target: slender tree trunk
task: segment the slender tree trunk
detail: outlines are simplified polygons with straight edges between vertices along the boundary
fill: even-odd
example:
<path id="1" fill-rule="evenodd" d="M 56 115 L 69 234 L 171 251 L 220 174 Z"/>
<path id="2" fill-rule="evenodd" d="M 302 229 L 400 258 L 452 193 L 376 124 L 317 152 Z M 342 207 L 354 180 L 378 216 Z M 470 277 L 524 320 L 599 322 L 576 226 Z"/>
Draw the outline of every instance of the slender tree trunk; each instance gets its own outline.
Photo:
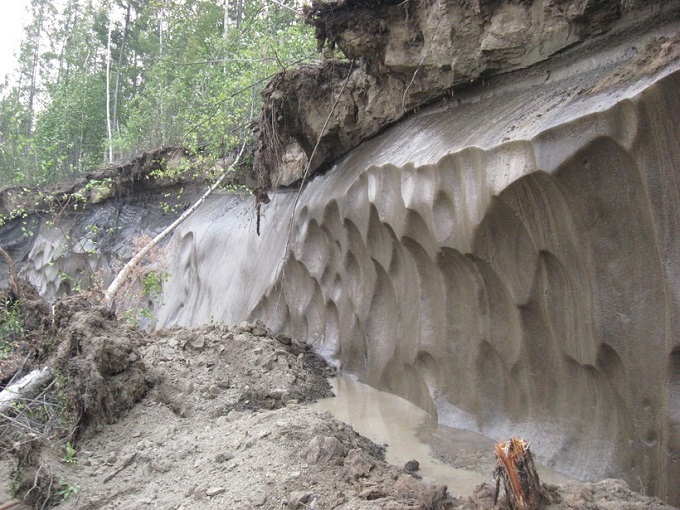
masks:
<path id="1" fill-rule="evenodd" d="M 109 15 L 109 21 L 107 45 L 106 64 L 106 108 L 107 126 L 108 148 L 108 162 L 113 162 L 113 156 L 112 133 L 111 114 L 111 89 L 110 85 L 111 79 L 110 80 L 111 74 L 110 70 L 111 64 L 111 41 L 113 26 L 113 19 L 110 12 Z"/>
<path id="2" fill-rule="evenodd" d="M 57 75 L 57 83 L 61 83 L 64 76 L 68 76 L 69 72 L 69 64 L 64 62 L 64 57 L 67 47 L 68 47 L 72 37 L 72 28 L 76 26 L 79 20 L 79 13 L 80 6 L 77 1 L 72 3 L 69 11 L 69 16 L 66 21 L 65 26 L 69 28 L 66 32 L 66 34 L 63 39 L 58 60 L 59 64 Z"/>
<path id="3" fill-rule="evenodd" d="M 163 30 L 164 18 L 164 5 L 163 0 L 160 7 L 159 20 L 159 49 L 160 57 L 162 60 L 163 54 L 164 34 Z M 161 95 L 159 107 L 160 113 L 160 145 L 161 147 L 165 146 L 165 132 L 166 122 L 164 118 L 164 107 L 163 96 Z"/>
<path id="4" fill-rule="evenodd" d="M 113 130 L 117 133 L 119 133 L 119 124 L 118 117 L 121 71 L 123 62 L 123 58 L 126 46 L 129 28 L 131 9 L 131 3 L 128 2 L 127 6 L 123 37 L 119 54 L 114 93 L 113 120 Z"/>
<path id="5" fill-rule="evenodd" d="M 164 33 L 164 17 L 165 11 L 164 6 L 164 2 L 162 1 L 160 6 L 159 15 L 159 43 L 160 57 L 164 56 L 163 55 Z"/>
<path id="6" fill-rule="evenodd" d="M 243 11 L 244 7 L 243 2 L 245 0 L 237 0 L 237 17 L 236 24 L 237 28 L 240 28 L 243 16 Z"/>
<path id="7" fill-rule="evenodd" d="M 223 27 L 223 37 L 226 37 L 228 32 L 229 22 L 230 24 L 229 14 L 230 0 L 224 0 L 224 6 Z"/>
<path id="8" fill-rule="evenodd" d="M 228 35 L 230 21 L 229 14 L 230 0 L 224 0 L 223 9 L 224 7 L 223 20 L 223 31 L 222 35 L 223 39 L 226 39 Z M 223 62 L 222 66 L 222 70 L 224 77 L 227 73 L 227 63 Z"/>
<path id="9" fill-rule="evenodd" d="M 175 221 L 153 239 L 136 254 L 132 258 L 121 270 L 106 290 L 104 296 L 105 303 L 109 308 L 113 308 L 115 303 L 115 297 L 121 285 L 129 276 L 132 271 L 156 245 L 171 233 L 203 204 L 206 200 L 219 186 L 223 181 L 228 173 L 237 165 L 245 149 L 246 143 L 243 143 L 235 160 L 230 166 L 226 168 L 214 184 L 188 209 Z"/>
<path id="10" fill-rule="evenodd" d="M 37 89 L 39 70 L 40 45 L 42 34 L 42 27 L 44 19 L 44 3 L 40 2 L 39 9 L 35 14 L 36 20 L 36 30 L 34 34 L 32 59 L 31 66 L 30 83 L 28 103 L 28 116 L 26 130 L 26 136 L 30 138 L 33 132 L 33 127 L 35 112 L 35 100 L 37 93 Z"/>

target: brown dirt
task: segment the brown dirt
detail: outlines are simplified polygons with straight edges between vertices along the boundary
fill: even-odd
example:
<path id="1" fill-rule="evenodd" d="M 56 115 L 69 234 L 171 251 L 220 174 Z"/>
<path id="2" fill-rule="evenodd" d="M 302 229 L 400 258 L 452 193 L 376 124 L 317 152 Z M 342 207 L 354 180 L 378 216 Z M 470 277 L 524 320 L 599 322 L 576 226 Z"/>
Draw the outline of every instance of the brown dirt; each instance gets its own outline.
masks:
<path id="1" fill-rule="evenodd" d="M 82 198 L 89 204 L 97 203 L 109 198 L 124 196 L 130 193 L 180 184 L 179 180 L 165 182 L 155 177 L 156 173 L 166 170 L 169 166 L 178 165 L 182 158 L 190 158 L 190 152 L 182 147 L 165 147 L 145 152 L 126 162 L 118 164 L 111 164 L 72 181 L 56 184 L 39 189 L 20 186 L 0 187 L 0 217 L 10 218 L 15 210 L 22 209 L 28 212 L 53 211 L 57 213 L 68 210 Z"/>
<path id="2" fill-rule="evenodd" d="M 40 296 L 34 286 L 23 280 L 19 280 L 21 300 L 25 305 L 20 307 L 20 320 L 25 332 L 23 335 L 18 335 L 13 343 L 13 349 L 5 358 L 0 357 L 0 387 L 4 387 L 15 373 L 23 366 L 28 369 L 34 364 L 32 360 L 38 360 L 44 357 L 45 348 L 44 344 L 45 332 L 49 329 L 50 313 L 49 307 Z M 15 302 L 16 298 L 8 287 L 7 289 L 0 290 L 0 306 L 5 307 Z"/>
<path id="3" fill-rule="evenodd" d="M 637 54 L 632 61 L 627 62 L 583 92 L 583 94 L 596 94 L 624 84 L 634 82 L 644 76 L 652 76 L 667 67 L 672 63 L 680 59 L 680 35 L 672 38 L 664 37 L 654 38 L 643 48 Z"/>
<path id="4" fill-rule="evenodd" d="M 19 480 L 19 490 L 35 508 L 126 509 L 136 508 L 195 509 L 225 508 L 302 509 L 492 509 L 495 486 L 491 482 L 480 486 L 470 498 L 456 499 L 442 486 L 426 485 L 402 468 L 384 463 L 384 450 L 328 414 L 316 411 L 308 404 L 331 393 L 327 379 L 333 372 L 316 353 L 285 336 L 273 336 L 263 324 L 213 325 L 194 330 L 174 329 L 147 335 L 118 322 L 107 309 L 80 296 L 57 302 L 51 334 L 60 342 L 50 362 L 60 373 L 52 402 L 69 403 L 60 426 L 26 443 L 30 448 L 13 448 L 5 439 L 0 460 L 0 478 Z M 580 484 L 551 490 L 556 508 L 665 508 L 658 501 L 630 492 L 622 481 L 607 481 L 596 484 Z M 75 446 L 75 455 L 67 451 L 66 439 Z"/>
<path id="5" fill-rule="evenodd" d="M 70 405 L 69 414 L 72 418 L 75 435 L 79 436 L 101 423 L 113 423 L 145 395 L 147 389 L 146 368 L 138 349 L 143 334 L 125 323 L 118 322 L 114 314 L 103 305 L 89 301 L 83 296 L 77 295 L 57 302 L 54 308 L 54 332 L 59 342 L 54 365 L 62 378 L 66 398 Z"/>
<path id="6" fill-rule="evenodd" d="M 317 49 L 325 56 L 321 64 L 282 71 L 263 91 L 264 108 L 258 120 L 254 159 L 258 198 L 281 186 L 297 185 L 318 172 L 328 169 L 333 162 L 360 144 L 422 107 L 450 96 L 496 75 L 512 72 L 572 54 L 586 59 L 584 52 L 594 54 L 594 42 L 600 48 L 619 37 L 617 33 L 638 9 L 640 21 L 647 15 L 650 29 L 660 21 L 645 10 L 653 4 L 664 5 L 664 0 L 594 0 L 586 2 L 555 0 L 536 1 L 464 0 L 435 1 L 365 0 L 313 0 L 304 10 L 303 19 L 316 30 Z M 643 71 L 648 74 L 660 69 L 668 59 L 662 56 Z M 624 83 L 637 76 L 624 71 L 620 78 Z M 332 60 L 340 52 L 345 61 Z M 672 42 L 665 51 L 674 52 Z"/>

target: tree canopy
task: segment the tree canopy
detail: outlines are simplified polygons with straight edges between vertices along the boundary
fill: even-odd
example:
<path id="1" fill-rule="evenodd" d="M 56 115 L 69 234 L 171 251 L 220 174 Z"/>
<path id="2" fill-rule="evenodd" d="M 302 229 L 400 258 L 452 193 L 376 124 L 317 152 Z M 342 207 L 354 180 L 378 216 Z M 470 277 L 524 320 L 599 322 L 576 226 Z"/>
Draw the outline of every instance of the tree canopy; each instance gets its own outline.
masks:
<path id="1" fill-rule="evenodd" d="M 46 184 L 75 177 L 104 162 L 126 159 L 142 151 L 170 145 L 182 146 L 220 156 L 234 149 L 255 108 L 259 108 L 260 91 L 273 73 L 292 64 L 314 58 L 314 37 L 296 14 L 298 0 L 31 0 L 32 21 L 25 28 L 15 79 L 0 88 L 0 187 L 13 184 Z"/>

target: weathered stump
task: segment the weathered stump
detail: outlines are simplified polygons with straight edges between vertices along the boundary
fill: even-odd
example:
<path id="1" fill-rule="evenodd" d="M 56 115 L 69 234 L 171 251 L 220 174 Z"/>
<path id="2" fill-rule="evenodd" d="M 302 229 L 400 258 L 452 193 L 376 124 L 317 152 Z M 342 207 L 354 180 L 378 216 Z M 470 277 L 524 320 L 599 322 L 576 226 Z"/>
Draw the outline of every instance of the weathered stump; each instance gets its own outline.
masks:
<path id="1" fill-rule="evenodd" d="M 536 471 L 528 442 L 521 439 L 512 438 L 507 442 L 500 442 L 494 447 L 498 463 L 495 473 L 496 479 L 496 492 L 493 504 L 497 503 L 501 479 L 502 479 L 506 497 L 509 505 L 513 510 L 541 510 L 541 489 L 539 477 Z"/>

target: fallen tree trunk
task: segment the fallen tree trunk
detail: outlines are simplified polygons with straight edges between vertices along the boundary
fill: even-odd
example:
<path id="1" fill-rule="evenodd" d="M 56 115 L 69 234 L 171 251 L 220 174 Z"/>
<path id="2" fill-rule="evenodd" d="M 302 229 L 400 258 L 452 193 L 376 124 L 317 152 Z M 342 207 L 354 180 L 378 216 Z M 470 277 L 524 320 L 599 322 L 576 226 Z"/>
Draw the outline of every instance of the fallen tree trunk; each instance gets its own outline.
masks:
<path id="1" fill-rule="evenodd" d="M 4 413 L 9 410 L 13 402 L 23 400 L 28 400 L 34 396 L 54 379 L 54 373 L 50 366 L 42 369 L 34 370 L 16 382 L 6 387 L 0 394 L 0 413 Z"/>
<path id="2" fill-rule="evenodd" d="M 137 253 L 132 258 L 120 271 L 106 290 L 104 296 L 104 301 L 108 308 L 113 308 L 115 297 L 121 285 L 129 276 L 132 271 L 155 246 L 171 233 L 195 211 L 219 186 L 222 183 L 229 171 L 237 165 L 244 151 L 246 145 L 244 142 L 234 162 L 227 168 L 223 172 L 214 184 L 189 208 L 176 220 L 154 238 Z"/>

